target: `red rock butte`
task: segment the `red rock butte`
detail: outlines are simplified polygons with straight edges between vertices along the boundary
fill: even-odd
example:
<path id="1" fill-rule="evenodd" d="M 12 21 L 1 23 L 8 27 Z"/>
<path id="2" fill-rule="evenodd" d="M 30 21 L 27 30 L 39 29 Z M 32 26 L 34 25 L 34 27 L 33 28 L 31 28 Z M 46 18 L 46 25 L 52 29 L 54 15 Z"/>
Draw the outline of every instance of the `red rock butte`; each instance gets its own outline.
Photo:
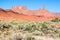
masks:
<path id="1" fill-rule="evenodd" d="M 24 6 L 15 6 L 10 9 L 5 10 L 1 8 L 0 9 L 0 21 L 23 21 L 27 20 L 36 21 L 48 21 L 54 19 L 55 17 L 59 18 L 57 15 L 52 12 L 48 11 L 43 5 L 43 8 L 36 10 L 29 10 Z"/>

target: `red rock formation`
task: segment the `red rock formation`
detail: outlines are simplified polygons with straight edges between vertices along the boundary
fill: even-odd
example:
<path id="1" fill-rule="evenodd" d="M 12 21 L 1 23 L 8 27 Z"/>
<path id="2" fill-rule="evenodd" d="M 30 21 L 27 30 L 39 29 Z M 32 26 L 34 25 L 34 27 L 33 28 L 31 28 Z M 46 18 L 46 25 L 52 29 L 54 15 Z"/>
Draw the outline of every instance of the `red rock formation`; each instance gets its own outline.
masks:
<path id="1" fill-rule="evenodd" d="M 35 10 L 26 10 L 28 9 L 24 6 L 17 6 L 13 7 L 13 8 L 8 10 L 4 10 L 0 8 L 0 20 L 5 21 L 14 21 L 12 20 L 19 21 L 29 20 L 36 21 L 47 21 L 51 20 L 57 16 L 51 12 L 49 12 L 49 11 L 44 8 L 46 7 L 41 8 L 43 9 Z"/>
<path id="2" fill-rule="evenodd" d="M 53 14 L 57 15 L 58 18 L 60 18 L 60 12 L 56 13 Z"/>

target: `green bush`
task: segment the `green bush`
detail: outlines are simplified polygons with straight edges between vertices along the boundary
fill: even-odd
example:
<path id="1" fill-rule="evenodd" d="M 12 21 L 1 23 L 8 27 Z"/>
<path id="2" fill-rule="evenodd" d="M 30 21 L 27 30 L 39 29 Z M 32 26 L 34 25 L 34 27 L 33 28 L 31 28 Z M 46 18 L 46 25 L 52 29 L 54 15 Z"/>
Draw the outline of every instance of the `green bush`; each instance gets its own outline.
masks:
<path id="1" fill-rule="evenodd" d="M 50 21 L 55 22 L 59 22 L 60 20 L 60 19 L 56 18 L 54 18 L 54 19 Z"/>

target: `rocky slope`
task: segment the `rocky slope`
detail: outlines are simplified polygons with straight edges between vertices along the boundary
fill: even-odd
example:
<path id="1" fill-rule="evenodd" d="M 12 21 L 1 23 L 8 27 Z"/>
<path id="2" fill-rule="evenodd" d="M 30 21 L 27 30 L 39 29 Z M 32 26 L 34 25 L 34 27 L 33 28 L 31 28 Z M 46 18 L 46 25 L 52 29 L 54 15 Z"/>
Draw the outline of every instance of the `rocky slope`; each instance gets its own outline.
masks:
<path id="1" fill-rule="evenodd" d="M 0 21 L 23 21 L 27 20 L 38 21 L 47 21 L 51 20 L 56 17 L 58 17 L 56 15 L 49 11 L 44 8 L 46 7 L 41 8 L 43 9 L 33 10 L 29 10 L 24 6 L 15 6 L 11 9 L 5 10 L 0 8 Z"/>

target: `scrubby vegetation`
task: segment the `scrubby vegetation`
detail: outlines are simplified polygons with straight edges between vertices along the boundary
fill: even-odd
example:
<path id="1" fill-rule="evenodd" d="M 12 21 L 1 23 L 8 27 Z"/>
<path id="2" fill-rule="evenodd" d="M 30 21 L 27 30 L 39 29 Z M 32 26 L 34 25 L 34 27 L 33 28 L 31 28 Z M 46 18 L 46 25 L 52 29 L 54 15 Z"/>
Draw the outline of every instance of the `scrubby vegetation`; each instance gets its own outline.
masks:
<path id="1" fill-rule="evenodd" d="M 59 22 L 60 20 L 59 18 L 54 18 L 54 19 L 50 21 L 54 22 Z"/>
<path id="2" fill-rule="evenodd" d="M 0 40 L 41 40 L 36 38 L 38 35 L 38 37 L 43 36 L 55 38 L 60 38 L 60 27 L 58 27 L 60 26 L 56 27 L 52 25 L 56 23 L 54 22 L 50 22 L 52 21 L 46 22 L 42 22 L 38 21 L 40 22 L 31 21 L 19 22 L 15 22 L 11 21 L 13 22 L 0 22 Z M 35 36 L 36 36 L 36 37 L 35 38 Z"/>

